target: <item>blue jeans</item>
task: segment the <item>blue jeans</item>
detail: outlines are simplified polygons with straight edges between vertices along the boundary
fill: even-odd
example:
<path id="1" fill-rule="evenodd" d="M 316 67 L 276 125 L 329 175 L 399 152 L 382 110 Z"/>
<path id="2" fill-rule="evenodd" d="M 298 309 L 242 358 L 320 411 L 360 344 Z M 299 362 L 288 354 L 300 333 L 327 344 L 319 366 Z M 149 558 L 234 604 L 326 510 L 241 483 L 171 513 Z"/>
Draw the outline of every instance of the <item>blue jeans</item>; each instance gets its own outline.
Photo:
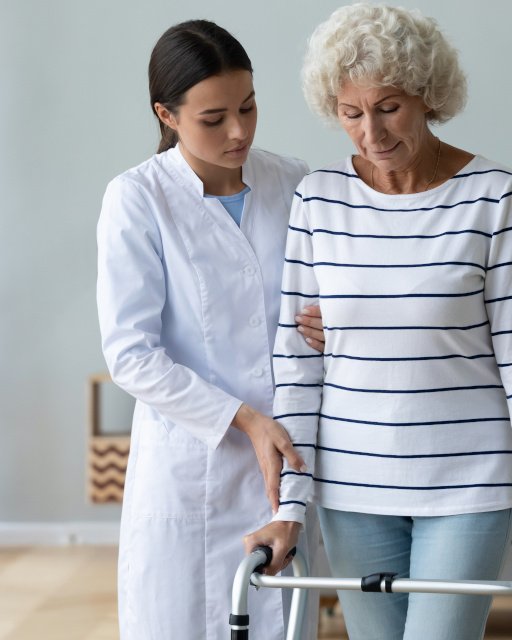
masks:
<path id="1" fill-rule="evenodd" d="M 489 512 L 436 517 L 409 517 L 377 515 L 340 511 L 318 507 L 319 517 L 328 559 L 333 576 L 353 578 L 381 572 L 393 572 L 402 578 L 460 580 L 497 580 L 505 558 L 512 527 L 512 509 Z M 436 594 L 389 594 L 340 591 L 339 595 L 350 640 L 481 640 L 491 602 L 491 597 Z"/>

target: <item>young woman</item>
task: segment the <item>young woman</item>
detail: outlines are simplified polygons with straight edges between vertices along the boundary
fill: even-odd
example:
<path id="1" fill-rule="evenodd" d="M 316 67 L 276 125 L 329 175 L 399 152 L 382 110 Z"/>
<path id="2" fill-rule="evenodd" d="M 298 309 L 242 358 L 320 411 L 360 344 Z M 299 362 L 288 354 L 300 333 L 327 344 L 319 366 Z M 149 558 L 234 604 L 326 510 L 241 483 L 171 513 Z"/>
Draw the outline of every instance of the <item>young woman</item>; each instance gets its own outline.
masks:
<path id="1" fill-rule="evenodd" d="M 119 609 L 122 640 L 223 640 L 227 635 L 232 582 L 242 551 L 242 534 L 263 525 L 278 506 L 278 487 L 283 455 L 294 470 L 304 469 L 304 463 L 282 426 L 270 418 L 274 391 L 271 356 L 278 319 L 281 276 L 289 209 L 295 187 L 307 171 L 305 163 L 251 148 L 256 126 L 256 106 L 251 63 L 241 45 L 227 31 L 208 21 L 191 21 L 174 26 L 161 36 L 152 53 L 149 69 L 151 103 L 163 136 L 156 156 L 115 178 L 107 188 L 98 228 L 99 261 L 98 304 L 104 354 L 114 382 L 137 398 L 122 517 L 119 569 Z M 282 640 L 286 618 L 280 591 L 251 593 L 255 638 Z M 318 308 L 309 308 L 297 321 L 308 342 L 320 351 L 324 345 Z M 309 629 L 305 624 L 304 638 L 316 637 L 314 615 Z M 315 527 L 308 527 L 307 533 L 314 537 Z"/>

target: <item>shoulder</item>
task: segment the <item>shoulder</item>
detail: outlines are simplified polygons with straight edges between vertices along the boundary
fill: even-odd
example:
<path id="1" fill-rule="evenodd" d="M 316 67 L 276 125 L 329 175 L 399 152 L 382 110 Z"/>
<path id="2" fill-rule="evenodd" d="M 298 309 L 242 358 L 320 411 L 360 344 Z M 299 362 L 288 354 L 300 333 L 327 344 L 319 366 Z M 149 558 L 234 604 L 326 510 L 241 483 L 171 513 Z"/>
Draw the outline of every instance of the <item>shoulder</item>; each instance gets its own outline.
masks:
<path id="1" fill-rule="evenodd" d="M 308 166 L 304 161 L 297 158 L 281 155 L 258 148 L 253 147 L 249 154 L 248 160 L 256 172 L 272 175 L 278 175 L 279 177 L 284 178 L 296 185 L 308 171 Z"/>
<path id="2" fill-rule="evenodd" d="M 360 183 L 360 179 L 353 167 L 351 156 L 342 160 L 332 163 L 320 169 L 314 170 L 306 175 L 299 186 L 299 190 L 301 189 L 306 193 L 316 192 L 320 196 L 323 189 L 327 189 L 332 185 L 338 189 L 342 188 L 346 191 L 352 184 Z"/>
<path id="3" fill-rule="evenodd" d="M 122 172 L 110 181 L 107 186 L 107 192 L 110 190 L 144 190 L 150 188 L 155 180 L 155 176 L 159 170 L 159 160 L 157 155 L 155 154 L 143 162 Z"/>
<path id="4" fill-rule="evenodd" d="M 123 172 L 114 178 L 108 183 L 103 198 L 99 223 L 99 229 L 108 228 L 112 225 L 129 228 L 142 225 L 148 228 L 154 228 L 154 210 L 158 205 L 157 201 L 160 190 L 157 186 L 158 179 L 158 165 L 156 155 L 152 157 L 142 163 Z"/>
<path id="5" fill-rule="evenodd" d="M 502 164 L 486 158 L 480 155 L 475 155 L 471 161 L 456 174 L 455 178 L 462 180 L 470 179 L 474 182 L 478 182 L 496 186 L 502 185 L 504 187 L 512 185 L 512 169 Z"/>

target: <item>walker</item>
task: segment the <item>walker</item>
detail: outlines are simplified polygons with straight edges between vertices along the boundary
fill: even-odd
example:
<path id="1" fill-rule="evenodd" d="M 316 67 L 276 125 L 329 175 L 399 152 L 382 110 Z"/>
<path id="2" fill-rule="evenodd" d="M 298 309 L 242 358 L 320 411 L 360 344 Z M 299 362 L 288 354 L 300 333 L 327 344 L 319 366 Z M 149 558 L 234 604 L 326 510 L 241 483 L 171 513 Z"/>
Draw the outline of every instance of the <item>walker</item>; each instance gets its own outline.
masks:
<path id="1" fill-rule="evenodd" d="M 261 575 L 260 570 L 270 563 L 272 558 L 272 548 L 263 546 L 257 548 L 241 562 L 235 575 L 232 594 L 232 612 L 229 619 L 231 631 L 231 640 L 249 640 L 249 616 L 247 608 L 247 597 L 249 585 L 268 588 L 293 588 L 293 592 L 287 636 L 287 640 L 298 640 L 306 603 L 308 589 L 359 590 L 365 592 L 400 593 L 442 593 L 447 594 L 512 596 L 512 581 L 459 581 L 399 579 L 392 573 L 376 573 L 360 578 L 339 578 L 309 577 L 307 565 L 300 551 L 293 550 L 294 556 L 292 563 L 294 575 L 287 577 Z"/>

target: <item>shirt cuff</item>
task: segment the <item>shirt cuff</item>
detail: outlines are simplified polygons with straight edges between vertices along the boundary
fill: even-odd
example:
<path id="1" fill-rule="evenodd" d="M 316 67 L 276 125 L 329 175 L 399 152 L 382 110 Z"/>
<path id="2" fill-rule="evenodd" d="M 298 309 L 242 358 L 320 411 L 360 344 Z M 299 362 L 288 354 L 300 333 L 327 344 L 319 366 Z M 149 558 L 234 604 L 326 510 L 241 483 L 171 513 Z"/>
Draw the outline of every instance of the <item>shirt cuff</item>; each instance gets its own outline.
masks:
<path id="1" fill-rule="evenodd" d="M 300 502 L 289 501 L 280 505 L 278 510 L 272 519 L 272 521 L 294 521 L 303 525 L 305 524 L 306 510 L 306 506 L 304 503 Z"/>

